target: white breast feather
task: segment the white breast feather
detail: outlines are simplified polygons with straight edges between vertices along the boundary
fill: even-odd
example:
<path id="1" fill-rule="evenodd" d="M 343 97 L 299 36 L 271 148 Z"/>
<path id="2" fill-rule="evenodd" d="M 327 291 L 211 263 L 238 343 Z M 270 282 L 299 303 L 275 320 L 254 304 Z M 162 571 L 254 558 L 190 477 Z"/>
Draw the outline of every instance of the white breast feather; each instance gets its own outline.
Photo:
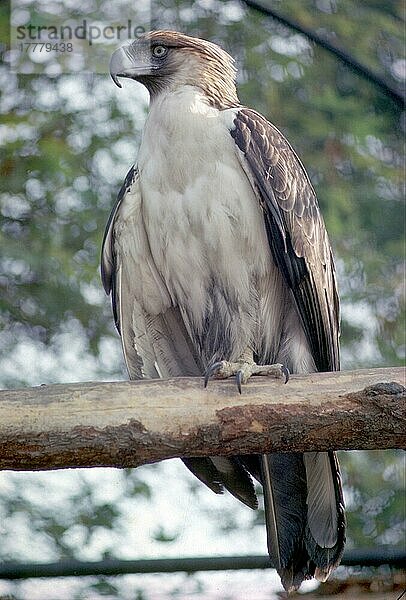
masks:
<path id="1" fill-rule="evenodd" d="M 272 295 L 273 319 L 277 319 L 282 307 L 277 284 L 269 285 L 269 279 L 272 275 L 272 263 L 261 210 L 250 183 L 237 158 L 235 144 L 229 133 L 235 114 L 235 109 L 220 111 L 208 106 L 194 88 L 185 87 L 182 92 L 163 95 L 154 101 L 145 128 L 139 155 L 139 167 L 145 225 L 154 261 L 175 304 L 186 305 L 194 327 L 202 327 L 212 277 L 228 289 L 230 296 L 238 299 L 238 305 L 243 308 L 252 305 L 253 294 L 260 291 L 252 289 L 253 274 Z M 253 332 L 259 317 L 247 314 L 243 329 Z M 269 312 L 266 319 L 272 318 Z"/>

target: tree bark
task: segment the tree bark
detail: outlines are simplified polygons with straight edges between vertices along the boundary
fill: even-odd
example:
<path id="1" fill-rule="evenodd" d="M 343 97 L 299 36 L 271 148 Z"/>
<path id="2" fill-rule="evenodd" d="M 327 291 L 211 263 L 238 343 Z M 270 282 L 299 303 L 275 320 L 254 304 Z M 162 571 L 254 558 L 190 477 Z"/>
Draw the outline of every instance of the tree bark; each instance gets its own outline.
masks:
<path id="1" fill-rule="evenodd" d="M 234 381 L 211 380 L 206 390 L 199 378 L 184 378 L 106 383 L 77 383 L 4 391 L 0 391 L 0 469 L 29 470 L 103 466 L 124 467 L 135 466 L 174 457 L 244 454 L 279 451 L 319 451 L 331 449 L 378 449 L 406 447 L 404 368 L 378 369 L 293 375 L 286 386 L 282 381 L 254 376 L 239 395 Z"/>

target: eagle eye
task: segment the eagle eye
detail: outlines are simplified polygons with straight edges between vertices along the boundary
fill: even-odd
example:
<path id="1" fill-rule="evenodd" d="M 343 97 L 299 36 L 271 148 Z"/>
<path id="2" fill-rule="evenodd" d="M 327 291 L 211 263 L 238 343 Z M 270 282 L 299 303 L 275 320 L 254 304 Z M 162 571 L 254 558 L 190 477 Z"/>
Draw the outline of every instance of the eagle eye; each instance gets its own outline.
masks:
<path id="1" fill-rule="evenodd" d="M 157 45 L 152 48 L 152 55 L 156 58 L 163 58 L 168 52 L 168 48 L 165 46 L 161 45 Z"/>

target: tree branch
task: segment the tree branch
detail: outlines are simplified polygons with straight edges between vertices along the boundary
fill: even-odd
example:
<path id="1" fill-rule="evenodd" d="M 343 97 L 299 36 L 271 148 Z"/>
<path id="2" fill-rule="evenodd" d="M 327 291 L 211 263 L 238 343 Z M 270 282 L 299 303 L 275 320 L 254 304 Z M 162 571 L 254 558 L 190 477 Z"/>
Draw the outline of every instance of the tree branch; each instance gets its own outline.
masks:
<path id="1" fill-rule="evenodd" d="M 239 396 L 234 381 L 211 381 L 205 390 L 200 378 L 183 378 L 129 382 L 63 384 L 0 392 L 0 469 L 27 470 L 103 466 L 128 467 L 175 457 L 243 454 L 277 451 L 312 451 L 332 449 L 373 449 L 400 448 L 406 445 L 405 409 L 404 368 L 390 368 L 292 376 L 288 384 L 262 377 L 253 377 Z"/>
<path id="2" fill-rule="evenodd" d="M 381 90 L 385 95 L 389 97 L 402 109 L 404 108 L 405 100 L 404 94 L 389 82 L 360 62 L 353 56 L 317 33 L 313 30 L 299 23 L 292 18 L 283 16 L 273 9 L 260 3 L 255 0 L 241 0 L 246 5 L 263 14 L 276 20 L 291 29 L 305 36 L 312 41 L 332 54 L 354 72 L 358 75 L 371 82 Z"/>

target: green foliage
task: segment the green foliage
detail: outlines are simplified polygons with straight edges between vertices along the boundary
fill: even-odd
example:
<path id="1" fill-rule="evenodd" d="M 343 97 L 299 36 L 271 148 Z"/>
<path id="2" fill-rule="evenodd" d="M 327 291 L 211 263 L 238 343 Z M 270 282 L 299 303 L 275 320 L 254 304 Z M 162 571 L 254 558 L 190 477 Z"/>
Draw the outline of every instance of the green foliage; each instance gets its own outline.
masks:
<path id="1" fill-rule="evenodd" d="M 176 533 L 174 534 L 169 533 L 161 524 L 154 533 L 153 535 L 153 539 L 160 542 L 168 543 L 172 542 L 176 540 L 178 536 Z"/>
<path id="2" fill-rule="evenodd" d="M 0 263 L 0 346 L 1 384 L 6 387 L 123 376 L 119 345 L 112 323 L 109 304 L 101 289 L 98 263 L 104 224 L 124 176 L 136 157 L 145 110 L 145 97 L 134 83 L 119 92 L 106 76 L 83 74 L 17 76 L 0 66 L 1 98 Z M 315 186 L 336 253 L 343 309 L 342 343 L 344 367 L 400 365 L 404 349 L 403 202 L 403 120 L 399 108 L 374 85 L 351 72 L 328 53 L 308 42 L 305 38 L 233 1 L 154 0 L 151 5 L 153 27 L 173 28 L 217 41 L 237 58 L 240 100 L 262 112 L 285 133 L 303 160 Z M 0 557 L 36 559 L 30 552 L 30 540 L 44 548 L 41 558 L 82 557 L 102 531 L 110 535 L 124 531 L 119 504 L 130 498 L 136 504 L 154 497 L 149 484 L 133 470 L 123 470 L 117 502 L 98 498 L 85 478 L 64 496 L 62 506 L 55 500 L 56 511 L 42 505 L 44 478 L 9 478 L 0 499 L 6 542 L 0 544 Z M 400 2 L 333 0 L 275 0 L 273 6 L 306 26 L 324 33 L 393 85 L 401 84 L 403 52 L 402 7 Z M 348 506 L 350 546 L 400 544 L 404 512 L 402 457 L 394 452 L 341 454 Z M 163 554 L 177 539 L 177 532 L 158 522 L 150 537 L 165 543 Z M 226 536 L 239 524 L 234 512 L 225 509 L 216 517 Z M 91 585 L 99 596 L 119 596 L 115 582 L 101 578 Z M 25 551 L 6 537 L 19 522 L 26 537 Z M 0 40 L 7 40 L 8 22 L 7 3 L 0 4 Z M 103 553 L 113 553 L 112 544 L 104 543 Z M 255 522 L 263 521 L 259 511 Z"/>
<path id="3" fill-rule="evenodd" d="M 51 473 L 48 477 L 48 492 L 50 496 L 44 499 L 44 486 L 46 482 L 44 475 L 18 474 L 5 480 L 5 489 L 0 489 L 0 522 L 5 523 L 0 533 L 2 540 L 0 547 L 0 558 L 36 560 L 31 548 L 37 548 L 41 557 L 51 556 L 56 559 L 85 557 L 87 552 L 95 552 L 91 549 L 97 544 L 99 555 L 106 557 L 114 554 L 115 539 L 110 532 L 123 533 L 126 524 L 122 522 L 122 504 L 131 499 L 138 503 L 142 497 L 150 498 L 150 489 L 134 469 L 131 473 L 122 471 L 116 472 L 114 501 L 106 501 L 101 496 L 100 489 L 94 484 L 94 476 L 90 480 L 84 475 L 85 471 L 79 470 L 71 485 L 65 483 L 65 489 L 58 489 L 59 473 Z M 16 544 L 11 533 L 19 529 L 21 538 L 31 539 L 32 547 L 26 544 Z"/>
<path id="4" fill-rule="evenodd" d="M 394 452 L 371 451 L 365 452 L 340 453 L 344 487 L 345 485 L 348 525 L 348 547 L 369 547 L 373 539 L 375 546 L 390 545 L 404 548 L 405 530 L 405 508 L 406 504 L 405 485 L 405 454 L 401 451 Z"/>

